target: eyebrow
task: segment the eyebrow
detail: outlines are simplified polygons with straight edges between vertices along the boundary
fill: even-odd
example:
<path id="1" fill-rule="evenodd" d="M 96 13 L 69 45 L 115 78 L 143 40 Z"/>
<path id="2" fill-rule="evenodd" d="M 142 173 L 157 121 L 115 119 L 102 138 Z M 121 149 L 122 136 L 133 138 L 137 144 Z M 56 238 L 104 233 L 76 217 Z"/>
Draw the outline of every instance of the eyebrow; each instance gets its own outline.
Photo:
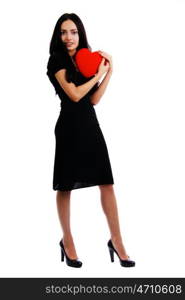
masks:
<path id="1" fill-rule="evenodd" d="M 61 31 L 67 31 L 65 29 L 61 29 Z M 74 31 L 78 29 L 76 29 L 71 29 L 71 31 Z"/>

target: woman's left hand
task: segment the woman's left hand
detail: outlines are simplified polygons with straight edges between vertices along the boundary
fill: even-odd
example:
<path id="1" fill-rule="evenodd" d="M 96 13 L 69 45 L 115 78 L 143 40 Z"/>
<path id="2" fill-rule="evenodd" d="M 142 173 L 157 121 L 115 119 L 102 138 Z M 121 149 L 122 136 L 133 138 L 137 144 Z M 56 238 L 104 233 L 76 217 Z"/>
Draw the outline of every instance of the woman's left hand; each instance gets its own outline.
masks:
<path id="1" fill-rule="evenodd" d="M 111 71 L 113 71 L 113 67 L 112 56 L 105 52 L 98 50 L 100 51 L 98 51 L 101 56 L 103 56 L 107 61 L 108 59 L 109 65 L 110 63 L 109 71 L 113 72 Z"/>

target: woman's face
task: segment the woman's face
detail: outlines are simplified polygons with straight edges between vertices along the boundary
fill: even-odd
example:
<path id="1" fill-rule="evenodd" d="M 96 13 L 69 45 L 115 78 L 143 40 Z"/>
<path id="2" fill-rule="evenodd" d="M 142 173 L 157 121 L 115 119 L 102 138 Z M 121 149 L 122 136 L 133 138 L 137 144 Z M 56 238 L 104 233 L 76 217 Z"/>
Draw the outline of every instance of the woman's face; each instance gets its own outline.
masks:
<path id="1" fill-rule="evenodd" d="M 65 20 L 61 25 L 61 37 L 62 41 L 65 45 L 70 55 L 73 55 L 76 51 L 77 46 L 78 48 L 79 42 L 79 37 L 78 30 L 74 22 L 70 20 Z"/>

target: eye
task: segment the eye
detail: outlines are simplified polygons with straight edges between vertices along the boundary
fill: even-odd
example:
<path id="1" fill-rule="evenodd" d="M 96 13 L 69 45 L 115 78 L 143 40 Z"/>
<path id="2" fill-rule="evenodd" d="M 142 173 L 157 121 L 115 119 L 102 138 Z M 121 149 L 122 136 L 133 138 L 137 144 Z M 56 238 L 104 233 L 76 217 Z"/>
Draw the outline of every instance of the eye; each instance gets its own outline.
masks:
<path id="1" fill-rule="evenodd" d="M 77 31 L 73 31 L 72 34 L 77 34 L 79 32 Z M 61 35 L 65 34 L 65 31 L 61 31 L 60 33 Z"/>

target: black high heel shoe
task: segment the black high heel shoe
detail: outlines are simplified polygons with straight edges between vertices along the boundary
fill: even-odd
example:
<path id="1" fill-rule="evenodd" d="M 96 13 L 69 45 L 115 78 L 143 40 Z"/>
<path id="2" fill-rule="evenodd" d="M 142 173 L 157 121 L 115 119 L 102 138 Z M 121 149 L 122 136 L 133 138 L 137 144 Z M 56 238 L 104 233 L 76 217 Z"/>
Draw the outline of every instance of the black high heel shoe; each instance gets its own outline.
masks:
<path id="1" fill-rule="evenodd" d="M 63 241 L 61 240 L 59 244 L 61 248 L 61 260 L 63 263 L 64 259 L 64 257 L 65 255 L 66 263 L 68 266 L 78 268 L 82 266 L 82 262 L 77 259 L 70 259 L 67 255 L 64 248 Z"/>
<path id="2" fill-rule="evenodd" d="M 121 266 L 126 267 L 133 267 L 135 266 L 135 262 L 129 259 L 125 260 L 123 260 L 120 258 L 118 253 L 114 247 L 112 242 L 111 240 L 111 238 L 108 242 L 107 246 L 108 245 L 111 261 L 112 262 L 114 262 L 114 252 L 116 253 L 120 261 Z"/>

